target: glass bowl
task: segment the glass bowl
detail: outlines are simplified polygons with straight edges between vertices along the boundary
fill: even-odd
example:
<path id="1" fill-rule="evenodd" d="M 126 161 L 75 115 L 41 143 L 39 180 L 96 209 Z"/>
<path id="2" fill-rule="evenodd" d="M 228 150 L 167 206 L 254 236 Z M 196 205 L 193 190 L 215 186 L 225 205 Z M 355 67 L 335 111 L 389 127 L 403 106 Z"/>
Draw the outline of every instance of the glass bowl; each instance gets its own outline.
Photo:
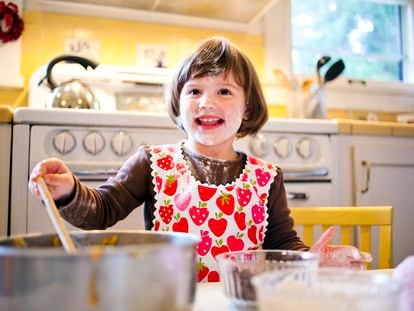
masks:
<path id="1" fill-rule="evenodd" d="M 309 311 L 324 310 L 346 311 L 350 310 L 357 311 L 376 310 L 374 311 L 402 310 L 401 299 L 401 284 L 388 273 L 364 271 L 357 271 L 348 269 L 330 268 L 320 268 L 315 279 L 305 280 L 293 270 L 266 272 L 254 277 L 252 281 L 258 294 L 257 298 L 258 310 L 263 311 L 301 311 L 305 310 Z"/>
<path id="2" fill-rule="evenodd" d="M 316 277 L 319 261 L 319 256 L 313 253 L 301 251 L 281 250 L 253 250 L 249 251 L 233 252 L 221 254 L 216 257 L 219 267 L 221 281 L 224 287 L 225 295 L 229 300 L 233 309 L 240 310 L 257 310 L 256 297 L 256 291 L 252 283 L 252 278 L 261 273 L 268 271 L 291 269 L 295 271 L 305 279 L 311 279 Z"/>

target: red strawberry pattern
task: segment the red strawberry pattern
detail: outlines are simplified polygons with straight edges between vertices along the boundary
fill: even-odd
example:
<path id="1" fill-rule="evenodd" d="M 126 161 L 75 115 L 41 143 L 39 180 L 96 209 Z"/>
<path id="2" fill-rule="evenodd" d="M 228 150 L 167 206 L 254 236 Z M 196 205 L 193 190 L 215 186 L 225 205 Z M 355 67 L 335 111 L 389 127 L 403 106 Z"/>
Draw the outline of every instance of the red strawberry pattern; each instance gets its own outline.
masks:
<path id="1" fill-rule="evenodd" d="M 177 220 L 176 221 L 172 226 L 173 231 L 176 232 L 183 232 L 188 233 L 188 228 L 189 226 L 187 218 L 181 218 L 180 214 L 179 213 L 173 217 Z"/>
<path id="2" fill-rule="evenodd" d="M 254 222 L 254 223 L 259 224 L 263 222 L 265 218 L 265 211 L 263 206 L 262 205 L 254 204 L 251 210 L 252 214 L 252 218 Z"/>
<path id="3" fill-rule="evenodd" d="M 252 192 L 249 185 L 244 184 L 243 187 L 238 187 L 237 190 L 237 199 L 240 206 L 245 207 L 250 201 L 252 196 Z"/>
<path id="4" fill-rule="evenodd" d="M 253 244 L 257 244 L 257 229 L 256 225 L 251 225 L 248 229 L 248 237 Z"/>
<path id="5" fill-rule="evenodd" d="M 206 201 L 210 200 L 211 197 L 216 193 L 217 189 L 217 188 L 210 187 L 202 185 L 199 185 L 198 187 L 198 191 L 200 198 L 202 201 Z"/>
<path id="6" fill-rule="evenodd" d="M 269 172 L 265 172 L 263 169 L 259 168 L 255 170 L 256 180 L 257 178 L 257 183 L 261 186 L 265 186 L 270 180 L 271 176 Z"/>
<path id="7" fill-rule="evenodd" d="M 157 160 L 157 166 L 162 169 L 165 170 L 169 170 L 173 168 L 174 166 L 172 161 L 173 159 L 171 155 L 167 155 L 167 156 L 161 158 Z"/>
<path id="8" fill-rule="evenodd" d="M 219 274 L 218 271 L 210 271 L 207 278 L 208 278 L 208 282 L 219 282 L 220 280 Z"/>
<path id="9" fill-rule="evenodd" d="M 244 246 L 244 242 L 242 238 L 244 234 L 239 234 L 238 232 L 236 236 L 232 235 L 227 238 L 227 244 L 230 250 L 233 251 L 239 251 L 243 250 Z"/>
<path id="10" fill-rule="evenodd" d="M 208 224 L 208 226 L 213 234 L 217 237 L 220 237 L 225 231 L 227 227 L 227 220 L 224 218 L 220 218 L 224 215 L 221 213 L 216 213 L 216 219 L 213 218 L 209 219 Z"/>
<path id="11" fill-rule="evenodd" d="M 209 268 L 202 262 L 201 258 L 199 258 L 199 262 L 197 264 L 197 268 L 198 272 L 197 276 L 198 282 L 201 282 L 209 273 Z"/>
<path id="12" fill-rule="evenodd" d="M 192 196 L 190 192 L 186 192 L 184 193 L 179 193 L 175 195 L 174 200 L 175 205 L 179 211 L 183 211 L 187 209 L 191 201 Z"/>
<path id="13" fill-rule="evenodd" d="M 157 190 L 160 191 L 162 187 L 162 182 L 163 184 L 162 178 L 159 176 L 157 176 L 155 177 Z"/>
<path id="14" fill-rule="evenodd" d="M 164 204 L 165 205 L 160 206 L 159 210 L 159 214 L 163 223 L 168 224 L 171 222 L 173 214 L 173 206 L 174 205 L 170 204 L 170 200 L 166 200 Z"/>
<path id="15" fill-rule="evenodd" d="M 221 196 L 217 198 L 216 203 L 217 205 L 224 214 L 229 215 L 233 214 L 234 209 L 235 205 L 234 198 L 230 193 L 221 191 Z"/>
<path id="16" fill-rule="evenodd" d="M 234 213 L 234 219 L 239 229 L 243 231 L 246 227 L 246 219 L 245 221 L 246 216 L 245 212 L 242 211 L 242 207 L 240 207 L 240 210 Z"/>
<path id="17" fill-rule="evenodd" d="M 221 240 L 216 241 L 217 246 L 213 246 L 211 250 L 211 253 L 214 259 L 217 255 L 223 253 L 229 252 L 229 249 L 227 245 L 223 244 L 223 240 L 219 239 Z"/>
<path id="18" fill-rule="evenodd" d="M 200 233 L 201 241 L 198 243 L 197 248 L 197 252 L 200 256 L 204 256 L 210 251 L 212 244 L 212 239 L 209 235 L 209 233 L 210 232 L 201 230 Z"/>
<path id="19" fill-rule="evenodd" d="M 203 224 L 206 220 L 209 214 L 209 210 L 205 207 L 207 204 L 199 202 L 199 207 L 193 206 L 189 209 L 189 213 L 192 221 L 193 221 L 194 224 L 199 226 Z"/>
<path id="20" fill-rule="evenodd" d="M 172 175 L 168 175 L 166 181 L 164 190 L 163 190 L 165 194 L 169 196 L 173 196 L 176 193 L 178 184 L 176 176 Z"/>
<path id="21" fill-rule="evenodd" d="M 217 282 L 220 278 L 215 256 L 225 252 L 260 248 L 266 232 L 267 220 L 267 208 L 266 204 L 270 186 L 276 174 L 274 166 L 253 157 L 248 157 L 245 167 L 239 178 L 231 184 L 221 185 L 202 184 L 193 177 L 180 151 L 181 145 L 173 145 L 157 146 L 151 150 L 151 164 L 156 201 L 153 225 L 153 230 L 161 231 L 187 232 L 199 235 L 200 239 L 196 249 L 198 257 L 198 269 L 197 280 L 202 281 Z"/>

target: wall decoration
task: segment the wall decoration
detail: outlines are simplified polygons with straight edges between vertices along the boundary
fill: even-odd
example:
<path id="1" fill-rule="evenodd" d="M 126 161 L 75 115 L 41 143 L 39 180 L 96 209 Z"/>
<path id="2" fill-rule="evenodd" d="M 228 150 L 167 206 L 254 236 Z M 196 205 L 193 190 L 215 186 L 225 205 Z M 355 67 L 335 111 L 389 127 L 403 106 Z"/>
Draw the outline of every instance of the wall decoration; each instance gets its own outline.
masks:
<path id="1" fill-rule="evenodd" d="M 5 43 L 17 40 L 21 35 L 23 31 L 24 27 L 24 23 L 18 12 L 19 10 L 17 3 L 10 2 L 0 1 L 0 38 L 1 42 Z"/>

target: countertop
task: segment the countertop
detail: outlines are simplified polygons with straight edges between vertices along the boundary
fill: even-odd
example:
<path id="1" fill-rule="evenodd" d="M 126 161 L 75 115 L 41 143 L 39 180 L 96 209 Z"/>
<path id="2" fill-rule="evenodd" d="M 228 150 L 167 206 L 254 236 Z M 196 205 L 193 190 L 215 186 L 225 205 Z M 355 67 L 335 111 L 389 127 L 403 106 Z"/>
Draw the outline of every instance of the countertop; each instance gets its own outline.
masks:
<path id="1" fill-rule="evenodd" d="M 0 106 L 0 123 L 11 123 L 13 119 L 13 111 L 10 107 L 6 106 Z"/>
<path id="2" fill-rule="evenodd" d="M 337 124 L 337 134 L 357 135 L 361 135 L 394 136 L 414 137 L 414 124 L 399 123 L 395 122 L 373 121 L 356 120 L 346 119 L 336 119 L 332 120 Z"/>

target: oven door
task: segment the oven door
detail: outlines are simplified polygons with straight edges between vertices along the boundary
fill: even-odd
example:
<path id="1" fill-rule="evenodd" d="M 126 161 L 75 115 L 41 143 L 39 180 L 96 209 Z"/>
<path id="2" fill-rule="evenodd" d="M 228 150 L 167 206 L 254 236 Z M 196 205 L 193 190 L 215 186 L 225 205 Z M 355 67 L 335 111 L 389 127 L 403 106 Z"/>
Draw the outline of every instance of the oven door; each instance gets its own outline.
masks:
<path id="1" fill-rule="evenodd" d="M 334 202 L 333 193 L 333 187 L 331 181 L 312 181 L 308 180 L 306 181 L 285 181 L 285 184 L 288 202 L 288 207 L 295 207 L 318 206 L 332 206 Z"/>
<path id="2" fill-rule="evenodd" d="M 38 199 L 32 195 L 29 196 L 28 221 L 28 232 L 49 233 L 55 232 L 51 223 L 48 219 L 47 211 Z M 143 204 L 134 210 L 124 219 L 118 222 L 114 226 L 107 228 L 110 230 L 145 230 L 143 212 Z M 88 172 L 76 171 L 73 172 L 82 182 L 91 187 L 96 187 L 102 184 L 111 176 L 106 173 L 104 173 L 100 170 L 94 171 L 86 171 Z M 66 228 L 70 231 L 79 231 L 80 229 L 75 227 L 64 221 Z"/>

